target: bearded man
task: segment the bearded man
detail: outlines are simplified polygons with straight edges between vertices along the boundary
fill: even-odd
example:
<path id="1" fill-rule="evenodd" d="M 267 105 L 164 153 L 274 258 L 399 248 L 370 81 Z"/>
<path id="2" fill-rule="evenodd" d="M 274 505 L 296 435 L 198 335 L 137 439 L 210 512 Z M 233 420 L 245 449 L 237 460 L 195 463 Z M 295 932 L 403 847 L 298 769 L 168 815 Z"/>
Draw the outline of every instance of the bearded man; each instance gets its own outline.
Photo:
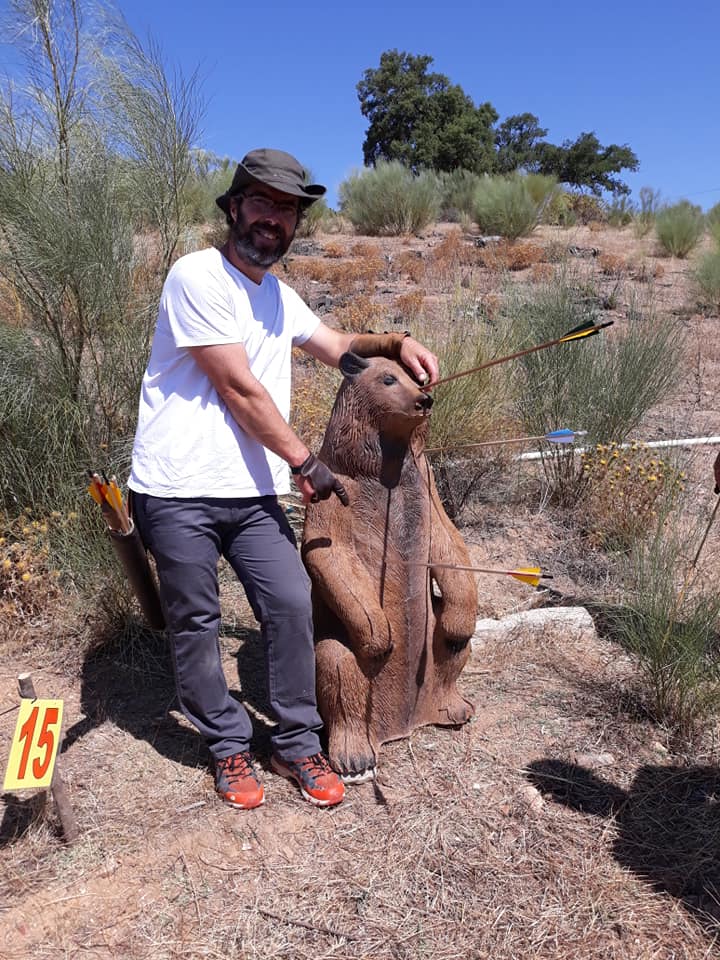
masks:
<path id="1" fill-rule="evenodd" d="M 179 706 L 204 737 L 214 760 L 216 790 L 225 802 L 242 810 L 259 806 L 266 798 L 260 773 L 250 750 L 252 725 L 244 707 L 229 694 L 220 658 L 217 561 L 224 555 L 242 584 L 260 627 L 265 651 L 269 701 L 278 724 L 272 735 L 272 769 L 297 783 L 304 798 L 321 807 L 342 801 L 345 787 L 321 751 L 319 736 L 322 725 L 316 706 L 313 634 L 309 581 L 277 495 L 289 492 L 288 469 L 305 503 L 337 495 L 345 505 L 348 497 L 341 483 L 289 426 L 292 346 L 297 346 L 332 367 L 348 349 L 362 356 L 384 355 L 402 362 L 421 383 L 432 384 L 438 377 L 437 357 L 407 334 L 353 336 L 323 325 L 297 294 L 267 270 L 288 250 L 302 215 L 327 189 L 311 182 L 298 160 L 283 151 L 262 148 L 248 153 L 237 168 L 230 188 L 216 202 L 227 218 L 228 236 L 222 249 L 206 249 L 181 257 L 171 269 L 164 285 L 150 359 L 143 380 L 129 484 L 136 524 L 156 562 L 163 608 L 171 644 Z"/>

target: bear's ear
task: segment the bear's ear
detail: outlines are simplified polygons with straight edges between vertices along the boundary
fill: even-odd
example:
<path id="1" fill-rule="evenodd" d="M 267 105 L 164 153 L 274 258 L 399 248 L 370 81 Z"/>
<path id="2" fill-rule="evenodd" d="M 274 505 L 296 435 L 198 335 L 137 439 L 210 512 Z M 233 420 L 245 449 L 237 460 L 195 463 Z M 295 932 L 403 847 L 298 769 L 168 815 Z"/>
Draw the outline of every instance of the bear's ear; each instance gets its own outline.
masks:
<path id="1" fill-rule="evenodd" d="M 349 379 L 352 379 L 358 375 L 370 365 L 367 360 L 351 352 L 346 352 L 340 357 L 339 367 L 344 376 Z"/>

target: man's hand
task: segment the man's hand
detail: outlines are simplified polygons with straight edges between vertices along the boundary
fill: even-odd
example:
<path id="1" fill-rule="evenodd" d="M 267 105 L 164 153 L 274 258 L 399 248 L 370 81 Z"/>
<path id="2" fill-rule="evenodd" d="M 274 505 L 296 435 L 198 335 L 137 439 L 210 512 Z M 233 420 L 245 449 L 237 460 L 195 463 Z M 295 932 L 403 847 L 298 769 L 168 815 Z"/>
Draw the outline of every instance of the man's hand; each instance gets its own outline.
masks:
<path id="1" fill-rule="evenodd" d="M 431 386 L 439 377 L 439 365 L 437 357 L 428 349 L 411 337 L 405 337 L 401 344 L 400 353 L 401 361 L 412 373 L 422 386 Z"/>
<path id="2" fill-rule="evenodd" d="M 349 504 L 349 498 L 344 487 L 337 477 L 332 473 L 326 465 L 311 453 L 301 465 L 298 472 L 293 472 L 293 476 L 305 503 L 328 499 L 334 492 L 345 507 Z"/>
<path id="3" fill-rule="evenodd" d="M 720 453 L 719 453 L 714 463 L 714 468 L 715 488 L 714 490 L 715 494 L 720 494 Z"/>

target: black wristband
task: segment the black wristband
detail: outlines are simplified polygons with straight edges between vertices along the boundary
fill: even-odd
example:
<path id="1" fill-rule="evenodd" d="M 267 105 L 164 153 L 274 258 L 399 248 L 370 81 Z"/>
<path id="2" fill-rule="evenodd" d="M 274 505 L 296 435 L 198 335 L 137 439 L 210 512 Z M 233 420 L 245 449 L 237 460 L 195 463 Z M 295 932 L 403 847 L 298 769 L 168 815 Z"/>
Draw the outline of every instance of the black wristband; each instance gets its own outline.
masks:
<path id="1" fill-rule="evenodd" d="M 290 465 L 290 473 L 293 475 L 300 475 L 303 468 L 307 462 L 309 458 L 308 456 L 300 465 L 294 466 Z"/>

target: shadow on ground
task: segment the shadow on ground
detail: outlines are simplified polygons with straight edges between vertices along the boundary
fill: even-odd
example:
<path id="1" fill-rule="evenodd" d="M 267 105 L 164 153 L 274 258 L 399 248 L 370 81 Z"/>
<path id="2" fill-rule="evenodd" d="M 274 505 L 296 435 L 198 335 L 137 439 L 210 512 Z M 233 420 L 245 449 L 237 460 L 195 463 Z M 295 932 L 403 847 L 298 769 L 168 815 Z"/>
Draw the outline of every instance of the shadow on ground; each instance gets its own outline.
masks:
<path id="1" fill-rule="evenodd" d="M 718 853 L 720 838 L 720 769 L 716 766 L 697 766 L 691 767 L 646 765 L 639 768 L 630 789 L 624 790 L 580 765 L 549 758 L 532 762 L 526 769 L 526 776 L 535 787 L 556 802 L 586 814 L 601 818 L 614 817 L 617 832 L 612 851 L 618 863 L 657 891 L 676 897 L 712 936 L 720 936 L 720 860 Z"/>
<path id="2" fill-rule="evenodd" d="M 180 717 L 175 692 L 172 662 L 166 637 L 161 633 L 138 630 L 130 641 L 119 645 L 117 637 L 95 647 L 87 653 L 81 669 L 80 707 L 83 718 L 66 729 L 60 749 L 61 754 L 71 751 L 83 737 L 108 721 L 136 739 L 147 741 L 161 756 L 189 767 L 204 767 L 210 763 L 209 753 L 200 735 Z M 245 704 L 253 722 L 253 748 L 261 757 L 270 755 L 270 737 L 273 727 L 267 716 L 269 711 L 265 680 L 265 667 L 262 641 L 258 630 L 244 629 L 223 641 L 224 646 L 238 642 L 236 678 L 231 667 L 228 677 L 231 695 Z M 47 793 L 43 791 L 27 799 L 5 793 L 1 799 L 5 806 L 0 828 L 0 847 L 6 846 L 25 834 L 35 822 L 42 819 Z"/>

